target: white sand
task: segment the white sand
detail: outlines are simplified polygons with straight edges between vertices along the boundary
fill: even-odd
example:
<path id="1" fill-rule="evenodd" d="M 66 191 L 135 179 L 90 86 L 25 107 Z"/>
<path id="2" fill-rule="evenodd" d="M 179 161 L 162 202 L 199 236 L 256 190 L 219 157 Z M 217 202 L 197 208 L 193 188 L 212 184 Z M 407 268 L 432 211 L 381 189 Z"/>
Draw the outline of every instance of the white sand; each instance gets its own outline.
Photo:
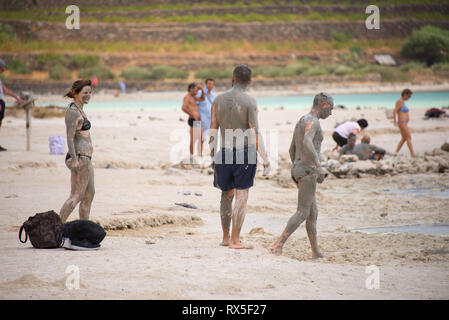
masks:
<path id="1" fill-rule="evenodd" d="M 25 124 L 22 118 L 5 118 L 0 134 L 0 144 L 9 150 L 0 154 L 0 262 L 0 299 L 449 299 L 449 237 L 405 234 L 366 234 L 350 231 L 354 228 L 423 223 L 449 222 L 449 200 L 427 196 L 401 196 L 383 193 L 383 189 L 449 187 L 449 174 L 422 174 L 328 180 L 318 187 L 318 240 L 325 258 L 313 261 L 304 225 L 299 228 L 287 242 L 283 256 L 277 257 L 268 253 L 267 249 L 281 232 L 296 209 L 297 192 L 292 182 L 288 189 L 281 187 L 275 179 L 264 179 L 259 172 L 249 197 L 247 214 L 242 232 L 244 241 L 255 245 L 255 250 L 237 251 L 218 246 L 221 239 L 219 208 L 220 191 L 212 187 L 212 177 L 206 170 L 187 170 L 171 168 L 169 136 L 179 131 L 187 139 L 187 118 L 181 111 L 153 112 L 90 112 L 87 106 L 86 113 L 92 123 L 91 133 L 94 146 L 94 156 L 96 193 L 92 208 L 91 219 L 112 225 L 122 222 L 140 226 L 136 229 L 109 231 L 98 252 L 75 252 L 62 249 L 38 250 L 18 242 L 17 230 L 30 215 L 52 209 L 58 212 L 70 191 L 69 171 L 64 164 L 64 155 L 49 155 L 48 136 L 65 134 L 64 119 L 32 119 L 32 151 L 25 152 Z M 337 121 L 363 116 L 368 119 L 371 142 L 393 152 L 400 137 L 398 131 L 386 117 L 384 110 L 335 110 L 334 115 L 321 123 L 325 133 L 323 150 L 333 148 L 332 129 Z M 449 134 L 449 120 L 422 120 L 424 110 L 412 109 L 410 125 L 415 149 L 418 154 L 440 147 Z M 279 154 L 285 159 L 295 122 L 307 111 L 260 111 L 261 128 L 276 130 Z M 80 269 L 81 289 L 69 290 L 65 287 L 66 267 L 74 264 Z M 374 264 L 380 268 L 380 290 L 368 290 L 365 285 L 366 278 L 365 267 Z M 196 210 L 176 206 L 174 202 L 186 202 L 198 206 Z M 179 190 L 190 190 L 190 196 L 177 196 Z M 187 141 L 176 142 L 187 153 Z M 68 219 L 78 219 L 77 208 Z M 399 154 L 409 156 L 405 145 Z M 108 162 L 118 169 L 104 169 Z M 150 115 L 161 120 L 149 120 Z M 203 196 L 194 196 L 198 190 Z"/>

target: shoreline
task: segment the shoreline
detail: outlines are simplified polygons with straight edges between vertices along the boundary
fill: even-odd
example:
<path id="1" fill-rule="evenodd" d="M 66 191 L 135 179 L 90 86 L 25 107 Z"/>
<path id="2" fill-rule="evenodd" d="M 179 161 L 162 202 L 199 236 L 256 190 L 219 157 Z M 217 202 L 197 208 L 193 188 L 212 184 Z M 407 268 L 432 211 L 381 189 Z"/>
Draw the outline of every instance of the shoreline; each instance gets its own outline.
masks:
<path id="1" fill-rule="evenodd" d="M 407 83 L 383 84 L 373 83 L 350 84 L 336 85 L 331 83 L 326 85 L 317 83 L 317 84 L 310 85 L 293 88 L 286 87 L 278 89 L 274 89 L 271 87 L 265 87 L 249 88 L 248 92 L 255 97 L 301 96 L 313 95 L 320 91 L 324 91 L 330 94 L 365 94 L 388 93 L 399 93 L 405 88 L 412 88 L 413 92 L 432 91 L 436 92 L 443 91 L 449 91 L 449 82 L 425 84 L 414 84 L 409 82 Z M 114 90 L 106 89 L 98 92 L 94 96 L 97 101 L 115 101 L 126 100 L 130 101 L 147 100 L 182 99 L 185 94 L 185 91 L 157 91 L 153 92 L 143 91 L 130 92 L 116 97 L 114 95 Z M 32 96 L 37 100 L 37 106 L 40 99 L 51 100 L 58 102 L 64 102 L 69 100 L 62 97 L 62 92 L 61 95 L 49 94 L 40 94 Z M 15 99 L 7 96 L 5 100 L 8 106 L 14 103 Z"/>

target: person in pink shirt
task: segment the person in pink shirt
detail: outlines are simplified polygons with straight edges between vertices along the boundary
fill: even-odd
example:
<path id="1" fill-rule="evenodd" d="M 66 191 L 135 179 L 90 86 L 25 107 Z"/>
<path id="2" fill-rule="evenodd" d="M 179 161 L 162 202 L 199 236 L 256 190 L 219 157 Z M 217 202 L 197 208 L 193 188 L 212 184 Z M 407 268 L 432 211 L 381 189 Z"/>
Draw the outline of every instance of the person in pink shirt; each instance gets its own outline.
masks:
<path id="1" fill-rule="evenodd" d="M 94 75 L 91 81 L 92 85 L 92 94 L 94 93 L 98 85 L 98 77 L 95 75 Z"/>

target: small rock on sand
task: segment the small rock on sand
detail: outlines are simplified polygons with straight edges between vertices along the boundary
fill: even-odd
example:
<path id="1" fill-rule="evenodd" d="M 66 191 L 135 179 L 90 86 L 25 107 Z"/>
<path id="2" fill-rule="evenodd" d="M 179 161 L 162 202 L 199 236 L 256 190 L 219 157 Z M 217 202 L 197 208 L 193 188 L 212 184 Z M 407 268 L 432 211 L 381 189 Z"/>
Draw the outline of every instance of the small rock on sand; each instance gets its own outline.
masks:
<path id="1" fill-rule="evenodd" d="M 351 154 L 349 155 L 342 155 L 340 158 L 340 163 L 349 162 L 357 162 L 359 159 L 357 155 L 353 155 Z"/>
<path id="2" fill-rule="evenodd" d="M 250 234 L 265 234 L 264 229 L 260 227 L 255 227 L 257 228 L 252 228 L 249 233 Z"/>
<path id="3" fill-rule="evenodd" d="M 192 209 L 196 209 L 198 208 L 194 205 L 193 205 L 186 203 L 175 203 L 175 205 L 176 205 Z"/>
<path id="4" fill-rule="evenodd" d="M 449 152 L 449 139 L 447 139 L 443 145 L 442 144 L 441 149 L 447 152 Z"/>

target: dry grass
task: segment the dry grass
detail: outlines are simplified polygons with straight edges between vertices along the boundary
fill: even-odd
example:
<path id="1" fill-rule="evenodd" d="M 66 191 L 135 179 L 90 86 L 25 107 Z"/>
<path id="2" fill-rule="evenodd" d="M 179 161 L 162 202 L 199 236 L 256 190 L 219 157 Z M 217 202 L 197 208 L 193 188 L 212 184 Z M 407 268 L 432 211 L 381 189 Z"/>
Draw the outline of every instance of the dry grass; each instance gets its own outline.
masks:
<path id="1" fill-rule="evenodd" d="M 66 108 L 62 107 L 54 106 L 47 106 L 45 107 L 34 107 L 32 111 L 32 117 L 40 119 L 50 118 L 54 118 L 54 117 L 58 118 L 65 117 Z M 7 117 L 24 118 L 25 116 L 25 110 L 20 107 L 7 107 Z"/>

